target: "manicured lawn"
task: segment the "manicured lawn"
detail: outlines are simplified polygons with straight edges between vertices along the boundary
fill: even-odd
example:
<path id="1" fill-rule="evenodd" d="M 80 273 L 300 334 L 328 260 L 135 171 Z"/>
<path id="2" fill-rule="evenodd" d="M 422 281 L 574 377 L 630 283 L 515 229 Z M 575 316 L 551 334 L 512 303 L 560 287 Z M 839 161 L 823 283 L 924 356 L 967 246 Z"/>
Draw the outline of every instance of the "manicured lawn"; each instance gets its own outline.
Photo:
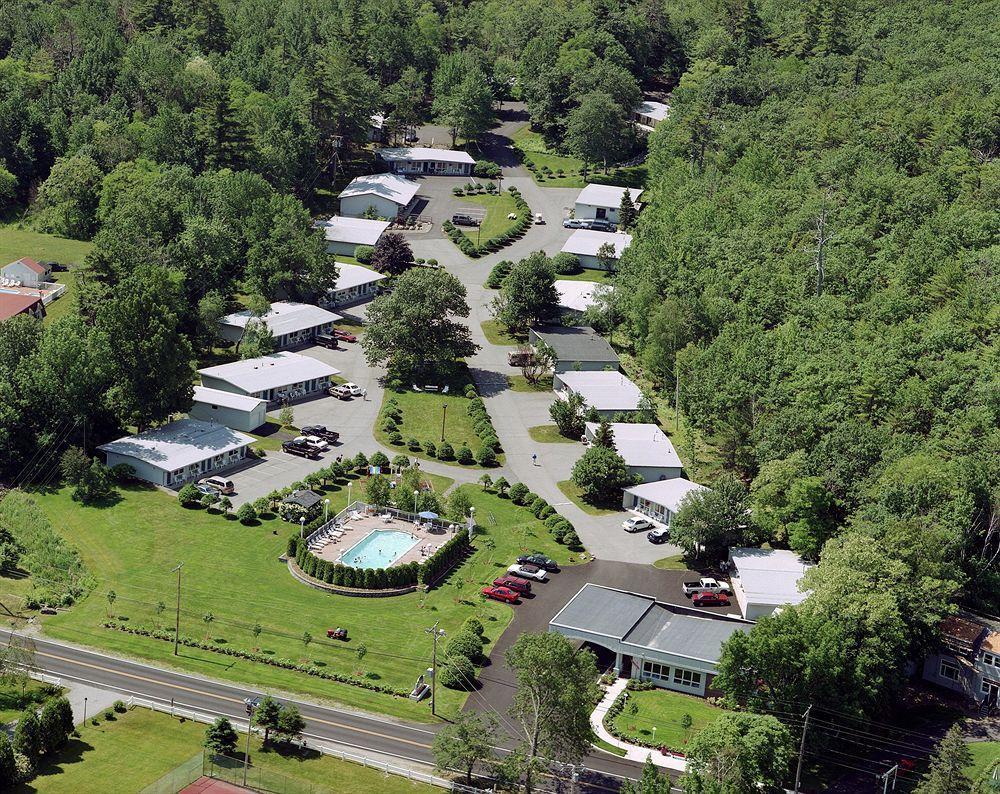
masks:
<path id="1" fill-rule="evenodd" d="M 51 696 L 51 687 L 41 682 L 30 679 L 23 691 L 19 685 L 6 685 L 0 688 L 0 723 L 7 723 L 17 719 L 23 710 L 31 706 L 40 706 L 47 697 Z"/>
<path id="2" fill-rule="evenodd" d="M 411 719 L 429 720 L 429 705 L 194 648 L 182 648 L 179 658 L 172 655 L 172 643 L 102 628 L 109 609 L 105 593 L 115 590 L 114 614 L 131 625 L 170 626 L 170 610 L 157 612 L 157 603 L 174 604 L 176 581 L 171 569 L 183 561 L 181 632 L 203 640 L 207 636 L 237 648 L 256 648 L 282 658 L 314 661 L 339 674 L 365 673 L 390 686 L 408 689 L 429 663 L 430 645 L 424 629 L 436 621 L 451 635 L 468 617 L 477 616 L 494 642 L 513 616 L 511 607 L 481 599 L 478 590 L 485 578 L 510 562 L 522 549 L 538 549 L 563 562 L 573 558 L 527 510 L 468 485 L 483 532 L 475 541 L 476 551 L 433 591 L 389 598 L 352 598 L 321 593 L 296 582 L 279 559 L 294 528 L 274 518 L 252 528 L 203 510 L 182 508 L 175 498 L 150 488 L 126 488 L 115 505 L 102 508 L 81 506 L 63 489 L 34 496 L 55 527 L 72 541 L 98 582 L 92 593 L 68 611 L 42 619 L 45 632 L 53 637 L 92 646 L 205 675 L 254 685 L 262 691 L 286 690 Z M 465 701 L 465 693 L 438 688 L 438 707 L 444 714 L 453 713 Z M 326 641 L 325 629 L 336 624 L 349 629 L 351 642 Z M 347 503 L 346 487 L 334 486 L 328 493 L 333 511 Z M 368 654 L 359 662 L 354 650 L 364 642 Z M 306 630 L 314 637 L 307 650 L 300 640 Z M 259 622 L 263 631 L 256 640 L 250 628 Z M 209 612 L 215 617 L 208 630 L 202 617 Z M 27 498 L 16 492 L 6 498 Z M 436 487 L 443 480 L 429 477 Z"/>
<path id="3" fill-rule="evenodd" d="M 481 327 L 489 343 L 494 345 L 503 346 L 516 346 L 525 344 L 525 340 L 517 338 L 507 333 L 506 328 L 496 320 L 488 320 L 481 323 Z"/>
<path id="4" fill-rule="evenodd" d="M 558 274 L 554 277 L 558 280 L 585 281 L 607 284 L 613 283 L 614 274 L 608 271 L 595 269 L 585 269 L 578 273 L 566 275 Z"/>
<path id="5" fill-rule="evenodd" d="M 661 570 L 687 570 L 688 566 L 683 561 L 682 555 L 674 555 L 657 560 L 653 563 L 654 567 Z"/>
<path id="6" fill-rule="evenodd" d="M 0 225 L 0 266 L 23 257 L 27 257 L 37 260 L 51 260 L 71 266 L 70 270 L 53 273 L 53 279 L 57 282 L 67 284 L 67 290 L 61 296 L 46 307 L 46 321 L 50 322 L 71 312 L 75 303 L 76 280 L 72 267 L 81 265 L 86 255 L 92 247 L 91 242 L 73 240 L 36 232 L 27 228 L 18 229 L 16 224 Z"/>
<path id="7" fill-rule="evenodd" d="M 618 756 L 626 756 L 626 751 L 620 748 L 610 744 L 599 738 L 595 738 L 593 744 L 600 749 Z"/>
<path id="8" fill-rule="evenodd" d="M 575 505 L 588 514 L 596 516 L 610 515 L 621 511 L 621 508 L 603 507 L 599 507 L 591 504 L 583 500 L 580 489 L 570 480 L 557 482 L 557 484 L 561 492 L 571 500 Z"/>
<path id="9" fill-rule="evenodd" d="M 665 745 L 675 750 L 683 751 L 688 740 L 709 723 L 723 714 L 724 710 L 709 704 L 705 699 L 661 689 L 644 691 L 632 691 L 623 711 L 615 719 L 615 725 L 619 732 L 646 742 L 652 742 L 654 725 L 656 729 L 655 741 L 659 745 Z M 684 714 L 689 714 L 692 719 L 692 728 L 686 733 L 680 722 Z M 639 707 L 636 714 L 631 714 L 632 703 Z"/>
<path id="10" fill-rule="evenodd" d="M 443 438 L 457 451 L 464 442 L 475 453 L 481 445 L 468 410 L 469 401 L 457 384 L 452 384 L 449 394 L 407 391 L 400 393 L 386 391 L 386 398 L 395 397 L 402 415 L 402 423 L 397 426 L 403 440 L 403 445 L 393 447 L 401 453 L 418 458 L 431 459 L 425 452 L 408 449 L 408 443 L 412 437 L 422 444 L 431 440 L 438 448 L 442 442 L 442 420 L 444 424 Z M 389 433 L 382 430 L 383 416 L 386 406 L 384 401 L 374 431 L 374 437 L 382 444 L 390 446 Z M 459 466 L 455 460 L 441 462 Z M 478 464 L 470 464 L 468 468 L 475 468 Z M 502 466 L 503 455 L 498 455 Z"/>
<path id="11" fill-rule="evenodd" d="M 511 390 L 515 392 L 551 392 L 553 387 L 551 375 L 542 376 L 538 381 L 533 383 L 528 381 L 523 375 L 513 375 L 508 377 L 508 385 Z"/>
<path id="12" fill-rule="evenodd" d="M 542 425 L 529 428 L 529 436 L 535 441 L 541 443 L 573 443 L 577 440 L 568 438 L 560 433 L 555 425 Z"/>
<path id="13" fill-rule="evenodd" d="M 1000 742 L 983 742 L 973 742 L 968 745 L 974 760 L 972 765 L 965 770 L 967 775 L 975 782 L 990 765 L 1000 757 Z"/>
<path id="14" fill-rule="evenodd" d="M 139 791 L 201 753 L 206 726 L 137 708 L 109 722 L 102 720 L 97 727 L 89 722 L 80 728 L 80 738 L 73 738 L 61 754 L 41 767 L 39 774 L 29 785 L 19 787 L 14 791 L 54 794 L 112 790 L 126 792 Z M 264 779 L 284 785 L 296 782 L 321 786 L 323 790 L 345 794 L 349 792 L 401 794 L 405 792 L 432 792 L 432 788 L 355 764 L 319 754 L 301 754 L 261 748 L 261 740 L 255 736 L 251 741 L 251 779 L 262 774 Z M 232 780 L 242 782 L 242 765 L 234 767 Z M 242 739 L 236 756 L 242 761 Z"/>
<path id="15" fill-rule="evenodd" d="M 456 197 L 455 201 L 473 208 L 483 207 L 487 212 L 479 228 L 461 227 L 464 234 L 469 237 L 475 242 L 484 242 L 505 232 L 516 224 L 516 220 L 507 219 L 508 214 L 516 212 L 517 207 L 513 197 L 510 193 L 504 191 L 497 195 L 486 194 L 470 196 Z"/>
<path id="16" fill-rule="evenodd" d="M 541 186 L 550 187 L 583 188 L 585 183 L 579 172 L 584 165 L 580 159 L 557 154 L 549 149 L 540 134 L 531 130 L 528 125 L 512 134 L 512 143 L 521 153 L 525 166 L 532 165 L 538 169 L 548 167 L 552 175 L 549 179 L 539 170 L 531 171 L 533 177 Z M 564 176 L 555 176 L 561 168 L 564 172 Z"/>
<path id="17" fill-rule="evenodd" d="M 258 440 L 253 445 L 254 447 L 268 451 L 276 451 L 280 450 L 282 441 L 295 436 L 289 429 L 282 433 L 281 423 L 277 420 L 272 418 L 268 418 L 265 425 L 253 432 L 247 434 Z"/>

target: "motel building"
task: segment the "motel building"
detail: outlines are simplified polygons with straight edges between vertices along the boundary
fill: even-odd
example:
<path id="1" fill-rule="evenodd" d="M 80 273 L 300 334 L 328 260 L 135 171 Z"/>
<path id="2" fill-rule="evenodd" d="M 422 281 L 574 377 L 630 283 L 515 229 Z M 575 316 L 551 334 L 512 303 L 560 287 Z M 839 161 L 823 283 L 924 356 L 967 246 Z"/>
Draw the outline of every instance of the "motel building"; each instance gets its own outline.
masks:
<path id="1" fill-rule="evenodd" d="M 752 622 L 718 613 L 699 612 L 696 608 L 659 602 L 650 596 L 587 583 L 550 622 L 549 631 L 608 650 L 615 655 L 614 667 L 619 676 L 647 681 L 659 687 L 702 697 L 720 694 L 712 688 L 723 643 L 737 632 L 750 630 Z"/>

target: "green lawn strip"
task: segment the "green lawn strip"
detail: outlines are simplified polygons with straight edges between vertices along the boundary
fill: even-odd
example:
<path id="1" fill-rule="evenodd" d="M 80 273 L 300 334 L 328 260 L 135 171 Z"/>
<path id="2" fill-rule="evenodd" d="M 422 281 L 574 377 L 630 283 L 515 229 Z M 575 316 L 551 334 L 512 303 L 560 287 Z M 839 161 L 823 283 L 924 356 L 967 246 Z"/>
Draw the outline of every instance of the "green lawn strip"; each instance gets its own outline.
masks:
<path id="1" fill-rule="evenodd" d="M 528 428 L 529 435 L 532 440 L 541 443 L 573 443 L 577 440 L 565 437 L 560 433 L 555 425 L 542 425 Z"/>
<path id="2" fill-rule="evenodd" d="M 44 683 L 35 680 L 29 679 L 23 690 L 19 684 L 6 685 L 0 688 L 0 723 L 7 723 L 17 719 L 23 710 L 31 706 L 40 706 L 44 700 L 52 695 L 52 687 Z"/>
<path id="3" fill-rule="evenodd" d="M 525 340 L 516 337 L 508 333 L 503 325 L 496 320 L 489 320 L 481 322 L 481 327 L 489 343 L 494 345 L 503 346 L 519 346 L 525 344 Z"/>
<path id="4" fill-rule="evenodd" d="M 552 375 L 542 376 L 538 381 L 533 383 L 528 381 L 523 375 L 513 375 L 508 377 L 508 385 L 511 390 L 515 392 L 551 392 L 553 387 Z"/>
<path id="5" fill-rule="evenodd" d="M 177 581 L 170 569 L 183 561 L 181 632 L 199 639 L 216 638 L 233 647 L 273 652 L 276 657 L 318 662 L 331 672 L 379 676 L 376 680 L 396 688 L 408 688 L 429 663 L 430 646 L 424 629 L 437 621 L 452 635 L 469 616 L 479 617 L 491 641 L 495 641 L 512 618 L 511 607 L 480 598 L 479 587 L 525 550 L 539 550 L 565 562 L 577 558 L 553 540 L 547 529 L 527 511 L 474 486 L 467 486 L 484 533 L 475 540 L 476 551 L 432 591 L 388 598 L 355 598 L 324 593 L 297 583 L 278 559 L 293 528 L 275 518 L 251 528 L 208 511 L 183 509 L 174 498 L 150 488 L 123 489 L 119 503 L 107 508 L 85 507 L 72 500 L 66 488 L 35 496 L 57 529 L 71 539 L 99 581 L 92 593 L 71 609 L 43 620 L 45 634 L 203 675 L 253 685 L 263 691 L 285 690 L 408 719 L 430 720 L 428 705 L 200 649 L 185 648 L 174 658 L 171 643 L 102 628 L 110 610 L 105 595 L 111 588 L 117 593 L 113 614 L 133 625 L 170 626 Z M 438 706 L 443 714 L 456 712 L 467 694 L 439 687 Z M 325 629 L 336 626 L 348 628 L 352 640 L 346 643 L 325 640 Z M 327 491 L 333 511 L 347 502 L 346 486 Z M 354 650 L 363 642 L 368 653 L 360 662 Z M 300 640 L 306 630 L 315 638 L 307 648 Z M 264 630 L 255 641 L 251 628 L 258 622 Z M 362 494 L 360 482 L 352 489 L 355 498 Z M 202 618 L 210 612 L 215 618 L 209 625 Z"/>
<path id="6" fill-rule="evenodd" d="M 653 742 L 653 726 L 656 728 L 655 741 L 658 746 L 665 745 L 673 750 L 684 751 L 687 743 L 699 730 L 725 712 L 704 699 L 663 689 L 653 689 L 645 691 L 630 691 L 628 700 L 623 710 L 615 719 L 615 727 L 620 734 L 649 743 Z M 692 719 L 692 728 L 686 733 L 680 722 L 684 714 L 689 714 Z M 636 714 L 629 713 L 633 703 L 639 708 Z"/>
<path id="7" fill-rule="evenodd" d="M 600 749 L 618 756 L 624 757 L 627 751 L 625 750 L 610 744 L 597 736 L 592 743 L 592 744 Z"/>
<path id="8" fill-rule="evenodd" d="M 653 563 L 654 567 L 661 570 L 688 570 L 688 566 L 683 561 L 683 555 L 674 555 L 657 560 Z"/>
<path id="9" fill-rule="evenodd" d="M 513 144 L 520 152 L 526 166 L 531 165 L 535 167 L 531 172 L 534 180 L 539 184 L 546 187 L 566 187 L 583 188 L 585 183 L 580 173 L 584 163 L 579 159 L 554 153 L 546 145 L 541 135 L 531 130 L 528 125 L 516 131 L 511 137 Z M 539 170 L 543 167 L 547 167 L 553 176 L 547 177 Z M 561 168 L 564 173 L 563 177 L 555 175 Z"/>
<path id="10" fill-rule="evenodd" d="M 397 427 L 404 443 L 394 446 L 389 439 L 390 433 L 382 429 L 384 411 L 386 406 L 384 401 L 373 431 L 375 440 L 413 458 L 428 460 L 437 460 L 442 463 L 467 468 L 482 468 L 474 463 L 463 466 L 454 460 L 444 461 L 429 456 L 421 450 L 411 450 L 408 446 L 409 439 L 416 439 L 423 446 L 425 442 L 431 441 L 439 448 L 442 442 L 442 421 L 444 425 L 443 439 L 451 444 L 456 453 L 464 442 L 475 454 L 481 445 L 468 410 L 469 401 L 461 390 L 453 386 L 448 394 L 425 392 L 415 392 L 410 389 L 400 393 L 387 391 L 385 399 L 392 395 L 396 400 L 402 416 L 402 423 Z M 498 455 L 499 465 L 503 465 L 504 455 Z"/>
<path id="11" fill-rule="evenodd" d="M 282 441 L 292 437 L 295 435 L 291 432 L 282 433 L 281 423 L 277 420 L 272 418 L 268 418 L 264 427 L 258 428 L 256 432 L 247 433 L 257 440 L 253 445 L 255 448 L 267 451 L 276 451 L 280 450 Z M 266 430 L 262 434 L 260 430 Z"/>
<path id="12" fill-rule="evenodd" d="M 1000 758 L 1000 741 L 978 741 L 969 743 L 968 747 L 974 759 L 972 764 L 965 769 L 965 773 L 971 780 L 976 781 L 994 761 Z"/>
<path id="13" fill-rule="evenodd" d="M 508 214 L 516 212 L 517 206 L 512 195 L 505 191 L 497 195 L 485 194 L 457 197 L 453 200 L 462 204 L 470 204 L 483 207 L 486 212 L 481 224 L 478 228 L 461 227 L 464 234 L 477 243 L 484 242 L 509 230 L 516 224 L 516 219 L 508 219 Z"/>
<path id="14" fill-rule="evenodd" d="M 615 275 L 609 271 L 585 268 L 581 272 L 567 275 L 559 274 L 555 276 L 556 280 L 585 281 L 606 284 L 612 284 Z"/>
<path id="15" fill-rule="evenodd" d="M 611 508 L 599 507 L 588 503 L 583 500 L 580 489 L 570 480 L 557 482 L 557 484 L 561 492 L 575 504 L 579 508 L 590 515 L 599 516 L 610 515 L 616 513 L 621 512 L 621 508 Z"/>

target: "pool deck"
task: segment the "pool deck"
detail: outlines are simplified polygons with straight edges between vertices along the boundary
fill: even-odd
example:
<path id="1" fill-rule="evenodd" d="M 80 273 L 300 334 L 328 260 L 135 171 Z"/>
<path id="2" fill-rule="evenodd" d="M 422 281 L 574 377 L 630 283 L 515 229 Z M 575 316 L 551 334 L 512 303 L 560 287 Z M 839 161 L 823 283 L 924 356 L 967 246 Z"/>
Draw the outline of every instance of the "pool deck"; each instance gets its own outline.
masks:
<path id="1" fill-rule="evenodd" d="M 318 558 L 335 562 L 339 561 L 340 555 L 359 543 L 374 530 L 392 530 L 405 532 L 416 537 L 419 541 L 402 556 L 392 563 L 392 567 L 415 561 L 421 562 L 453 536 L 451 532 L 437 528 L 431 530 L 397 518 L 387 520 L 374 516 L 343 522 L 342 529 L 345 533 L 341 539 L 330 543 L 323 548 L 313 552 Z M 431 550 L 426 554 L 421 551 L 429 546 Z"/>

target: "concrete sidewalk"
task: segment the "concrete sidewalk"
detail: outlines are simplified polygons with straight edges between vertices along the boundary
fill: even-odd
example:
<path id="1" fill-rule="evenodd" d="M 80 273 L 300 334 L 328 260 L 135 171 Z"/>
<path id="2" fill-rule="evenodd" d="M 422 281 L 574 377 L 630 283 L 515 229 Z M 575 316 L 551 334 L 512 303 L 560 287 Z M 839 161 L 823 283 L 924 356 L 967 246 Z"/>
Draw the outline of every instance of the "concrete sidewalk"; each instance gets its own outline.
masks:
<path id="1" fill-rule="evenodd" d="M 657 750 L 626 743 L 613 736 L 604 726 L 604 718 L 611 706 L 622 692 L 626 690 L 629 679 L 619 678 L 614 684 L 607 688 L 605 696 L 597 706 L 589 719 L 594 732 L 600 739 L 609 744 L 625 751 L 625 758 L 638 763 L 645 763 L 647 759 L 651 759 L 653 764 L 659 767 L 682 772 L 686 771 L 686 763 L 682 758 L 666 755 Z"/>

